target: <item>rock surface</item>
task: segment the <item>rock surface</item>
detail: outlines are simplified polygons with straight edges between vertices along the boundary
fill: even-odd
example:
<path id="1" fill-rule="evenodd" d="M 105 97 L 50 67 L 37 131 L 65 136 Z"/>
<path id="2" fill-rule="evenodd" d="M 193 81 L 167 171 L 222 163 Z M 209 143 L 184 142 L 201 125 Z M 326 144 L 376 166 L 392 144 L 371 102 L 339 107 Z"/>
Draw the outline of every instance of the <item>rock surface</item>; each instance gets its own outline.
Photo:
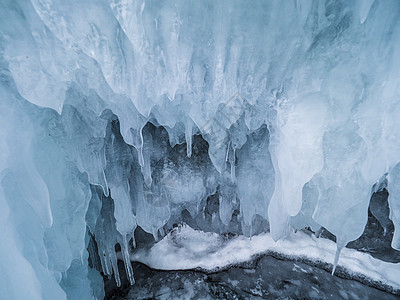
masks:
<path id="1" fill-rule="evenodd" d="M 262 256 L 250 262 L 239 266 L 233 266 L 227 269 L 208 274 L 200 270 L 176 271 L 164 271 L 154 270 L 141 263 L 133 263 L 136 281 L 135 285 L 130 286 L 126 279 L 122 278 L 124 283 L 121 288 L 117 289 L 113 280 L 106 280 L 105 284 L 106 290 L 106 299 L 222 299 L 312 299 L 400 299 L 400 296 L 372 287 L 351 279 L 345 279 L 349 276 L 342 270 L 338 270 L 339 275 L 346 278 L 330 275 L 328 270 L 323 269 L 327 266 L 316 267 L 300 261 L 288 261 L 269 256 Z M 122 263 L 119 268 L 123 268 Z"/>

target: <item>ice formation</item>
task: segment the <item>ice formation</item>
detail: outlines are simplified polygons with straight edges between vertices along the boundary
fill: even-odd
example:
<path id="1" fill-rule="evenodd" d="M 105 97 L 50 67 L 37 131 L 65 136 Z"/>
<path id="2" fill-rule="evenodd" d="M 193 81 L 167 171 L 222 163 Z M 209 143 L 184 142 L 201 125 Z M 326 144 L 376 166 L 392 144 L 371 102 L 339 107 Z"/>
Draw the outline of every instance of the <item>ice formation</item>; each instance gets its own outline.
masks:
<path id="1" fill-rule="evenodd" d="M 114 273 L 117 281 L 115 244 L 119 244 L 129 278 L 134 283 L 134 273 L 129 262 L 129 248 L 135 244 L 134 233 L 137 226 L 159 239 L 182 212 L 188 212 L 200 227 L 205 224 L 205 202 L 217 196 L 218 209 L 212 213 L 211 230 L 222 232 L 236 231 L 249 235 L 268 228 L 274 240 L 283 239 L 293 230 L 310 226 L 315 232 L 322 226 L 336 236 L 338 251 L 361 235 L 367 220 L 367 210 L 372 192 L 384 187 L 389 191 L 390 218 L 396 228 L 391 247 L 400 250 L 400 5 L 397 0 L 321 1 L 177 1 L 70 0 L 1 0 L 0 5 L 0 217 L 0 298 L 25 299 L 101 298 L 103 282 L 99 272 L 88 266 L 88 248 L 99 253 L 98 267 L 107 275 Z M 387 216 L 376 209 L 376 217 L 384 222 Z"/>

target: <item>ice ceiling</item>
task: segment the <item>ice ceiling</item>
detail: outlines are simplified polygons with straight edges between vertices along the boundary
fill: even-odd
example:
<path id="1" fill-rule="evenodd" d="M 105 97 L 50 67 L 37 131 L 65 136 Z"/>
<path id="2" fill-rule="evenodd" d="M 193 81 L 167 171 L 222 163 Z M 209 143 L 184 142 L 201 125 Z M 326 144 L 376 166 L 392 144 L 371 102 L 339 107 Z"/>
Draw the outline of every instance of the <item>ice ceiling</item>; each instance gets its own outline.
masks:
<path id="1" fill-rule="evenodd" d="M 400 249 L 400 7 L 399 1 L 183 1 L 69 0 L 1 0 L 0 5 L 0 205 L 0 292 L 12 298 L 49 299 L 101 297 L 103 283 L 99 272 L 88 267 L 88 246 L 92 236 L 96 242 L 103 272 L 111 275 L 116 268 L 115 245 L 119 243 L 130 279 L 134 281 L 128 253 L 137 226 L 159 239 L 185 209 L 201 225 L 206 199 L 217 196 L 219 207 L 209 225 L 217 232 L 235 231 L 248 235 L 268 227 L 274 239 L 283 239 L 291 230 L 311 227 L 315 232 L 322 226 L 336 236 L 339 250 L 364 232 L 371 193 L 385 185 L 389 192 L 390 217 L 396 227 L 391 247 Z"/>

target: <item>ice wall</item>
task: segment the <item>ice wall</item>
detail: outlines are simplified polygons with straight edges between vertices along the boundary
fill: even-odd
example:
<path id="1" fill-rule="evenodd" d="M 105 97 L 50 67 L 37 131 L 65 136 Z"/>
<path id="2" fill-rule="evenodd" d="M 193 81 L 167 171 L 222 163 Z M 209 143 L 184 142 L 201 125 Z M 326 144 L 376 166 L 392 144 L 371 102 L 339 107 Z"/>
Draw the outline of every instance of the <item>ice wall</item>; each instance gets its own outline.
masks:
<path id="1" fill-rule="evenodd" d="M 267 221 L 274 239 L 284 238 L 290 230 L 310 226 L 316 231 L 321 225 L 337 236 L 338 250 L 362 234 L 367 218 L 367 210 L 373 185 L 388 176 L 390 215 L 396 229 L 392 245 L 399 250 L 400 210 L 398 202 L 400 149 L 400 5 L 398 1 L 166 1 L 70 0 L 2 0 L 0 4 L 0 199 L 1 206 L 0 297 L 23 298 L 101 297 L 101 276 L 87 265 L 89 233 L 96 239 L 101 260 L 99 268 L 107 275 L 112 274 L 116 263 L 115 244 L 120 244 L 130 279 L 134 280 L 128 257 L 129 243 L 137 226 L 159 238 L 166 224 L 186 209 L 193 218 L 203 213 L 205 200 L 212 195 L 218 195 L 219 213 L 212 218 L 216 229 L 228 230 L 235 210 L 239 210 L 238 221 L 251 235 L 256 215 Z M 206 148 L 195 142 L 194 135 L 201 135 L 208 143 Z M 18 288 L 22 278 L 25 289 Z"/>

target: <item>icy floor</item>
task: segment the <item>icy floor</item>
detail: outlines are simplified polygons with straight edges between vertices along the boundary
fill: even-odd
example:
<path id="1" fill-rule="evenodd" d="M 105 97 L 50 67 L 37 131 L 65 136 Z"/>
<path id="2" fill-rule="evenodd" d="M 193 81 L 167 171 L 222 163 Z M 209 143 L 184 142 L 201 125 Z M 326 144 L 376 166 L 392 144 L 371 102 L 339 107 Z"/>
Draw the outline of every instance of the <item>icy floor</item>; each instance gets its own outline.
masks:
<path id="1" fill-rule="evenodd" d="M 131 255 L 136 281 L 135 286 L 129 286 L 128 281 L 122 277 L 124 284 L 121 288 L 116 288 L 113 280 L 105 282 L 107 298 L 114 299 L 251 299 L 266 298 L 295 299 L 300 298 L 311 299 L 400 299 L 400 263 L 387 263 L 374 258 L 367 254 L 347 248 L 342 251 L 335 277 L 330 274 L 337 244 L 329 240 L 315 237 L 302 232 L 293 233 L 288 239 L 274 242 L 268 233 L 249 238 L 242 236 L 227 237 L 195 230 L 185 224 L 176 228 L 148 250 L 140 250 Z M 120 261 L 121 273 L 124 277 L 123 265 Z"/>
<path id="2" fill-rule="evenodd" d="M 170 232 L 166 237 L 156 244 L 148 251 L 142 250 L 132 254 L 131 260 L 143 263 L 154 269 L 163 270 L 185 270 L 198 268 L 207 271 L 215 271 L 222 268 L 251 260 L 258 255 L 269 253 L 296 260 L 303 260 L 320 264 L 329 264 L 333 262 L 336 250 L 336 244 L 330 240 L 316 237 L 302 232 L 293 233 L 289 238 L 275 242 L 267 232 L 250 238 L 242 236 L 236 236 L 232 238 L 227 238 L 214 233 L 207 233 L 195 230 L 186 225 L 182 225 Z M 400 263 L 389 263 L 374 258 L 368 254 L 352 249 L 344 248 L 341 253 L 338 266 L 343 268 L 353 278 L 359 278 L 378 282 L 396 290 L 400 290 Z"/>
<path id="3" fill-rule="evenodd" d="M 108 299 L 236 299 L 374 299 L 399 299 L 399 297 L 365 285 L 357 281 L 344 279 L 336 276 L 331 276 L 328 271 L 300 262 L 277 259 L 271 256 L 265 255 L 246 263 L 220 271 L 208 273 L 197 270 L 173 271 L 166 271 L 154 270 L 141 263 L 133 263 L 136 276 L 136 282 L 134 286 L 129 286 L 128 281 L 122 288 L 108 287 Z M 120 266 L 121 272 L 124 267 L 121 262 Z"/>

